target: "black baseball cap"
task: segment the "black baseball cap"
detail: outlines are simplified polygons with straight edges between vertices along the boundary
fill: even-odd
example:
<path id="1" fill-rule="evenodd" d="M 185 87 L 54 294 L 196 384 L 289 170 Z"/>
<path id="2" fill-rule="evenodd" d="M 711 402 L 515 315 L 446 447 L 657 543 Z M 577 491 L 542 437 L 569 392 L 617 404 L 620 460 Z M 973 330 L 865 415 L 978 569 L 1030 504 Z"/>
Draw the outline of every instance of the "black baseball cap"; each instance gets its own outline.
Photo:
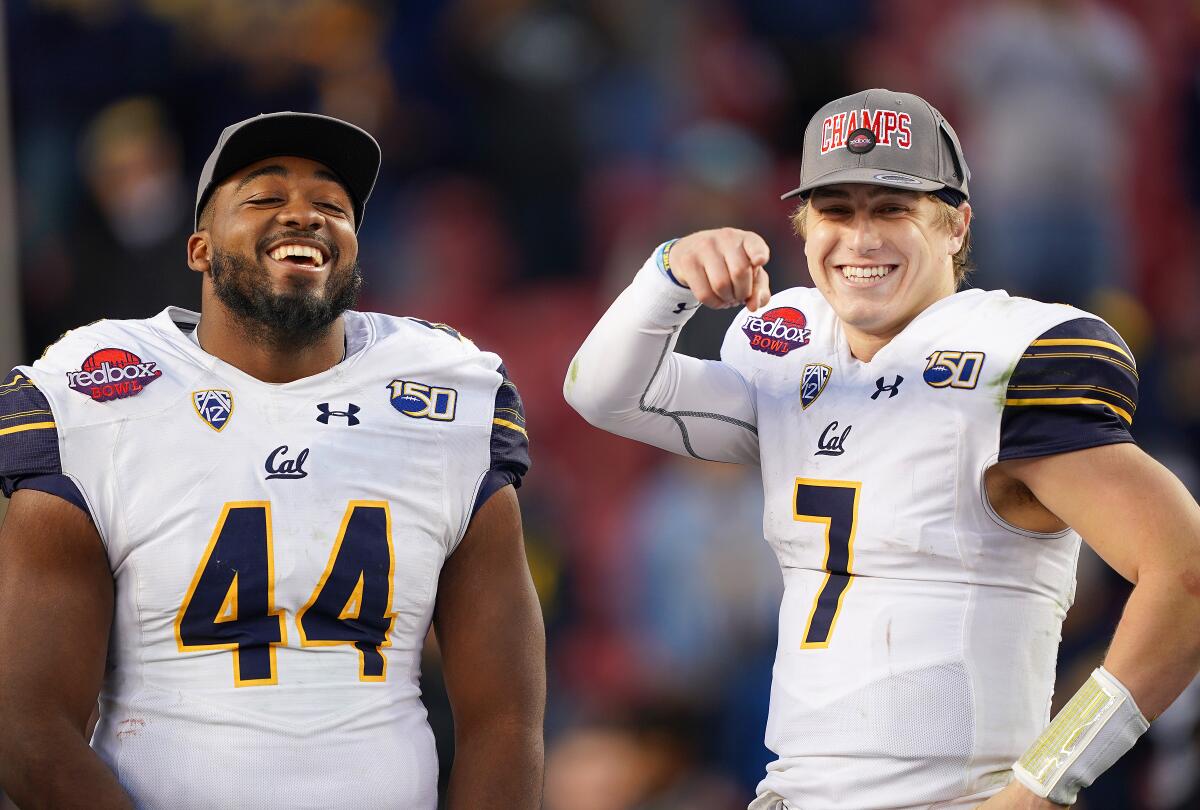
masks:
<path id="1" fill-rule="evenodd" d="M 263 114 L 232 124 L 223 130 L 213 151 L 205 162 L 198 184 L 194 225 L 198 229 L 201 210 L 216 187 L 228 177 L 247 165 L 274 156 L 293 156 L 311 159 L 328 167 L 342 182 L 348 191 L 354 210 L 355 231 L 361 224 L 365 207 L 377 178 L 381 162 L 381 150 L 375 138 L 361 128 L 340 119 L 317 114 L 287 111 Z"/>
<path id="2" fill-rule="evenodd" d="M 838 99 L 824 106 L 812 117 L 805 130 L 800 185 L 781 198 L 806 197 L 814 188 L 842 183 L 870 184 L 935 193 L 955 205 L 969 197 L 968 184 L 970 175 L 957 134 L 938 110 L 918 95 L 881 89 L 870 89 Z"/>

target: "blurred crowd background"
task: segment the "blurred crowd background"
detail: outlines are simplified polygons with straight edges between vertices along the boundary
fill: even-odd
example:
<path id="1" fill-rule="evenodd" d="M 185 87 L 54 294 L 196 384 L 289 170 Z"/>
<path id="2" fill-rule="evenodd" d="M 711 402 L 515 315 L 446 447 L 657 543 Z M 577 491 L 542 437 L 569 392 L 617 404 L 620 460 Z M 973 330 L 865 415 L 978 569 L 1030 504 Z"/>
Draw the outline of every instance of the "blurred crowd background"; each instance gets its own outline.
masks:
<path id="1" fill-rule="evenodd" d="M 1197 492 L 1200 485 L 1200 282 L 1195 235 L 1200 209 L 1200 3 L 1186 0 L 881 0 L 840 3 L 714 0 L 4 0 L 22 343 L 3 350 L 26 363 L 68 328 L 103 317 L 146 317 L 170 304 L 199 308 L 199 280 L 184 264 L 196 176 L 223 126 L 259 112 L 302 109 L 346 118 L 370 130 L 383 146 L 384 166 L 359 239 L 367 282 L 360 308 L 445 321 L 502 356 L 526 403 L 535 466 L 521 491 L 529 555 L 546 616 L 550 656 L 547 810 L 722 810 L 745 807 L 770 755 L 762 745 L 781 582 L 775 559 L 761 537 L 761 488 L 754 470 L 680 460 L 590 428 L 564 404 L 559 390 L 570 357 L 601 312 L 659 242 L 700 228 L 730 225 L 762 232 L 772 247 L 773 288 L 809 283 L 802 252 L 778 195 L 796 185 L 804 124 L 826 101 L 872 85 L 919 93 L 941 109 L 961 135 L 971 169 L 977 286 L 1081 305 L 1111 320 L 1139 356 L 1142 400 L 1133 430 L 1142 444 Z M 1166 810 L 1200 807 L 1200 690 L 1194 686 L 1078 807 Z M 1078 598 L 1064 629 L 1058 696 L 1070 695 L 1099 660 L 1129 586 L 1086 552 L 1080 562 Z M 684 332 L 681 351 L 714 358 L 730 314 L 705 311 Z M 431 641 L 425 683 L 431 718 L 448 758 L 451 726 Z"/>

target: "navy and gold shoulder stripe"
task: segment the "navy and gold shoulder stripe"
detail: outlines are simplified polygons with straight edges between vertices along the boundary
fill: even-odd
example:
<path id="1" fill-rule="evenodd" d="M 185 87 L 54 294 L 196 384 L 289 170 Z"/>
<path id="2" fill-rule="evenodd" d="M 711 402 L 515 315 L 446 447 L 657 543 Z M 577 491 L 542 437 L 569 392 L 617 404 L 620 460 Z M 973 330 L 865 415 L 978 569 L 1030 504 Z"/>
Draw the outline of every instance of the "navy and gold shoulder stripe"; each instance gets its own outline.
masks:
<path id="1" fill-rule="evenodd" d="M 55 445 L 55 455 L 58 455 L 58 438 L 54 431 L 54 414 L 50 413 L 50 404 L 30 379 L 14 368 L 0 386 L 0 440 L 7 449 L 18 445 L 26 447 L 37 440 L 28 438 L 18 439 L 16 434 L 34 431 L 48 432 Z M 0 462 L 0 469 L 4 469 L 4 463 Z"/>
<path id="2" fill-rule="evenodd" d="M 1133 355 L 1118 334 L 1104 322 L 1093 318 L 1079 318 L 1053 327 L 1031 343 L 1020 358 L 1008 383 L 1001 426 L 1000 459 L 1033 457 L 1118 442 L 1134 441 L 1129 432 L 1138 402 L 1138 376 Z"/>
<path id="3" fill-rule="evenodd" d="M 524 408 L 520 395 L 515 385 L 509 378 L 505 366 L 501 365 L 496 370 L 503 376 L 495 397 L 490 444 L 490 466 L 475 502 L 473 513 L 493 494 L 502 487 L 509 484 L 519 487 L 531 464 Z"/>
<path id="4" fill-rule="evenodd" d="M 0 437 L 36 430 L 54 430 L 55 424 L 49 405 L 45 398 L 32 382 L 20 372 L 13 370 L 0 386 Z"/>
<path id="5" fill-rule="evenodd" d="M 0 491 L 9 498 L 18 489 L 34 489 L 52 494 L 71 502 L 90 515 L 87 505 L 78 488 L 62 471 L 57 428 L 48 400 L 28 377 L 14 369 L 0 386 Z"/>

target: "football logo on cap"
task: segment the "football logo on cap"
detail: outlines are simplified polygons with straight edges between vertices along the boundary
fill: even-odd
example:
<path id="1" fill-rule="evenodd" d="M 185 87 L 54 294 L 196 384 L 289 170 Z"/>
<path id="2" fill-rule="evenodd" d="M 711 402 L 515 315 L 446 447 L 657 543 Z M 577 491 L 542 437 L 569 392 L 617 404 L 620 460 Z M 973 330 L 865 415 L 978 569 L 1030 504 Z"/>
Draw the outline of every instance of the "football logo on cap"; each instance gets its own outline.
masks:
<path id="1" fill-rule="evenodd" d="M 875 146 L 877 142 L 877 137 L 874 131 L 868 128 L 858 128 L 849 134 L 846 143 L 846 149 L 852 153 L 857 154 L 864 154 L 872 150 Z"/>

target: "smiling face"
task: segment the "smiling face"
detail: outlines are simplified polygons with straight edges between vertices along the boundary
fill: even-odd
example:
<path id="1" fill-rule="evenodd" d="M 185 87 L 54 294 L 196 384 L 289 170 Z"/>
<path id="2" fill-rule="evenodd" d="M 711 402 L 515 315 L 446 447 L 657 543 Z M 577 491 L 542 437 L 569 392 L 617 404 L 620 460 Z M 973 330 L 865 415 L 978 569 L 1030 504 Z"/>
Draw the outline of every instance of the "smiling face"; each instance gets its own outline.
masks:
<path id="1" fill-rule="evenodd" d="M 322 164 L 300 157 L 274 157 L 248 165 L 224 181 L 215 191 L 201 217 L 200 229 L 189 242 L 189 265 L 204 273 L 215 297 L 249 332 L 272 342 L 301 346 L 312 344 L 340 314 L 353 305 L 361 281 L 351 199 L 343 184 Z"/>
<path id="2" fill-rule="evenodd" d="M 970 218 L 970 205 L 963 203 L 961 227 L 947 225 L 936 203 L 926 194 L 865 184 L 839 184 L 814 190 L 804 215 L 805 249 L 811 276 L 843 324 L 855 355 L 866 360 L 932 303 L 956 292 L 953 258 L 962 245 Z"/>

